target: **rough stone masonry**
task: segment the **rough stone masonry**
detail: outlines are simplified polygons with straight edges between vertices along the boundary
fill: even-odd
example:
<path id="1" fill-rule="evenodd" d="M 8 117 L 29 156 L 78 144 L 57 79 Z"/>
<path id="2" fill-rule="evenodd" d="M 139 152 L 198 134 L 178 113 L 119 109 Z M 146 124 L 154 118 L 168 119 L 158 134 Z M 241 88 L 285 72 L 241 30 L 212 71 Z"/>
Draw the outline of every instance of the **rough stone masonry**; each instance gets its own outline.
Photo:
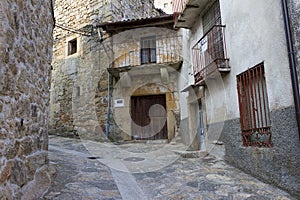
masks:
<path id="1" fill-rule="evenodd" d="M 51 10 L 51 1 L 30 0 L 32 1 L 0 0 L 0 50 L 1 54 L 0 61 L 0 199 L 36 199 L 42 195 L 48 187 L 51 181 L 47 165 L 47 156 L 48 140 L 47 125 L 49 113 L 48 109 L 50 96 L 49 94 L 52 50 L 52 35 L 54 20 Z"/>
<path id="2" fill-rule="evenodd" d="M 143 18 L 160 15 L 154 7 L 153 0 L 109 0 L 105 1 L 97 0 L 91 0 L 88 2 L 80 0 L 55 1 L 55 17 L 57 26 L 54 30 L 53 63 L 52 61 L 53 68 L 51 80 L 50 117 L 49 130 L 49 134 L 71 137 L 77 137 L 90 139 L 100 141 L 104 138 L 105 134 L 107 120 L 108 94 L 108 76 L 107 71 L 112 61 L 110 57 L 112 53 L 109 42 L 100 42 L 98 31 L 94 28 L 96 23 L 100 23 L 127 20 L 139 18 Z M 114 119 L 112 116 L 109 122 L 111 125 L 110 136 L 118 132 L 118 128 L 114 123 Z M 74 53 L 69 52 L 73 40 L 74 44 Z M 107 34 L 103 33 L 103 38 L 109 37 Z"/>

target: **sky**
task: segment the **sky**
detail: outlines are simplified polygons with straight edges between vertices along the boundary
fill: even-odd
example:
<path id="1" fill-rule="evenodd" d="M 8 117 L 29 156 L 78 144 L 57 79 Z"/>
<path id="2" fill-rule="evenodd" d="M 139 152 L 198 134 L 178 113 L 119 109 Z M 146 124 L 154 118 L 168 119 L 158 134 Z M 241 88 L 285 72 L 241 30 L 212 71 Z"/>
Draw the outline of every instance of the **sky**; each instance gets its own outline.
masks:
<path id="1" fill-rule="evenodd" d="M 158 8 L 162 9 L 162 10 L 168 14 L 172 14 L 172 0 L 155 0 L 154 3 L 155 7 Z"/>

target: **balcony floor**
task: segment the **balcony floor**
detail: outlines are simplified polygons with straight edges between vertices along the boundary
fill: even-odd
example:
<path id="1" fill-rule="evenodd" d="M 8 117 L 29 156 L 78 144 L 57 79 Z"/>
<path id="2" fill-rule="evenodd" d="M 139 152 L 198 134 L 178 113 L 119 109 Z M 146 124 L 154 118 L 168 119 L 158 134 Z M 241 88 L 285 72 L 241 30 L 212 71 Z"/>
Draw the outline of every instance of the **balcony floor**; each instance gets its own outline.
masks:
<path id="1" fill-rule="evenodd" d="M 168 63 L 154 63 L 146 64 L 135 66 L 127 66 L 115 68 L 108 68 L 108 71 L 116 78 L 120 78 L 120 74 L 125 72 L 129 72 L 131 76 L 145 75 L 145 74 L 149 75 L 154 74 L 159 74 L 161 68 L 168 68 L 166 69 L 170 72 L 173 71 L 177 71 L 181 68 L 182 64 L 182 61 L 178 61 L 180 62 Z"/>

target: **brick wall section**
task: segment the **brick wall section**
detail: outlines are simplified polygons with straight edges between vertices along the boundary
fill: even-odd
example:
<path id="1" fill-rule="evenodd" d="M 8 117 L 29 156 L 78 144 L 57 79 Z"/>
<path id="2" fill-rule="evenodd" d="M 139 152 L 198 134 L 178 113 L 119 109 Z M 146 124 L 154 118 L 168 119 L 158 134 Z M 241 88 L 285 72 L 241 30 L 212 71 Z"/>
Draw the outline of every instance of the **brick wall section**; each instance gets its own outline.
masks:
<path id="1" fill-rule="evenodd" d="M 141 0 L 129 0 L 125 1 L 115 0 L 91 0 L 87 2 L 80 0 L 67 0 L 65 1 L 55 1 L 55 16 L 57 25 L 81 31 L 86 27 L 87 33 L 93 31 L 93 35 L 89 37 L 70 31 L 57 27 L 54 30 L 53 63 L 52 61 L 53 68 L 51 82 L 51 95 L 50 106 L 51 108 L 49 133 L 59 135 L 71 137 L 86 136 L 91 139 L 102 140 L 103 132 L 105 132 L 105 127 L 107 116 L 107 89 L 108 87 L 107 72 L 110 62 L 106 52 L 110 53 L 109 44 L 100 44 L 97 29 L 91 29 L 96 22 L 120 21 L 118 20 L 155 16 L 159 13 L 154 9 L 152 0 L 143 1 Z M 78 54 L 67 56 L 68 41 L 73 38 L 77 38 L 78 46 Z M 103 49 L 106 45 L 106 51 Z"/>
<path id="2" fill-rule="evenodd" d="M 52 49 L 52 40 L 53 20 L 51 12 L 50 1 L 40 1 L 36 0 L 28 1 L 5 0 L 7 1 L 0 1 L 0 48 L 1 55 L 0 60 L 0 165 L 0 199 L 37 199 L 46 189 L 50 183 L 47 164 L 47 154 L 48 142 L 47 127 L 48 117 L 50 76 Z"/>

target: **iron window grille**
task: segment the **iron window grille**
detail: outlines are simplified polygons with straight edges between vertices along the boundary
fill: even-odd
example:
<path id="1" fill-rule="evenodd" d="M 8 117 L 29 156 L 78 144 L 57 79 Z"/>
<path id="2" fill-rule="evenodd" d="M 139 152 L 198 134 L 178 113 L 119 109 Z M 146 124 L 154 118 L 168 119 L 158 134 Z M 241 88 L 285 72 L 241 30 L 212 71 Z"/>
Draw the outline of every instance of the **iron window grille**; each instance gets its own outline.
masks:
<path id="1" fill-rule="evenodd" d="M 150 36 L 152 37 L 145 37 L 141 38 L 141 64 L 156 63 L 156 37 L 154 36 Z"/>
<path id="2" fill-rule="evenodd" d="M 237 85 L 239 101 L 240 119 L 242 134 L 243 145 L 247 147 L 248 146 L 268 147 L 272 147 L 271 138 L 271 129 L 270 114 L 268 104 L 268 100 L 264 69 L 264 64 L 262 63 L 256 66 L 237 76 Z"/>

